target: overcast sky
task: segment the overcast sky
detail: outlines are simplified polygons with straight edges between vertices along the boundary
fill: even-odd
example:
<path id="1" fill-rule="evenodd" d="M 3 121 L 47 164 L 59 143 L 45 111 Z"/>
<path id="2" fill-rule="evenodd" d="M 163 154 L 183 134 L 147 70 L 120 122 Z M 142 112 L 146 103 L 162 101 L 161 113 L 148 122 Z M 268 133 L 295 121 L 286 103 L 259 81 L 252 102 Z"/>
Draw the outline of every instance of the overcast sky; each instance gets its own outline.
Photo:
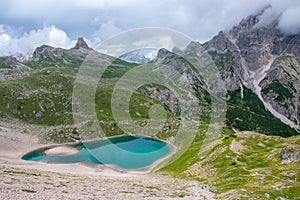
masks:
<path id="1" fill-rule="evenodd" d="M 228 30 L 234 25 L 238 24 L 240 20 L 268 5 L 272 5 L 271 15 L 281 15 L 279 26 L 281 30 L 289 34 L 300 32 L 300 0 L 184 0 L 87 0 L 0 0 L 0 55 L 6 55 L 17 52 L 24 53 L 31 52 L 38 46 L 45 44 L 51 45 L 57 47 L 69 48 L 73 46 L 77 38 L 83 36 L 92 47 L 100 42 L 118 33 L 135 28 L 152 27 L 161 27 L 173 29 L 183 33 L 198 41 L 202 42 L 206 41 L 222 30 Z"/>

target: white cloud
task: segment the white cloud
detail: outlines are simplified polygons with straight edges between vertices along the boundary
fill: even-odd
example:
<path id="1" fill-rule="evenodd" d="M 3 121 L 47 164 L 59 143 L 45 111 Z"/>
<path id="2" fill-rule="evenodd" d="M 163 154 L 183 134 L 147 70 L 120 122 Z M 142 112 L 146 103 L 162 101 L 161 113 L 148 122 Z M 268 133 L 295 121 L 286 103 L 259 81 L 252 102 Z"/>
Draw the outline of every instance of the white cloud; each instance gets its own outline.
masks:
<path id="1" fill-rule="evenodd" d="M 8 34 L 4 33 L 3 33 L 1 34 L 0 35 L 0 48 L 3 47 L 4 47 L 8 46 L 9 42 L 10 44 L 11 38 Z"/>
<path id="2" fill-rule="evenodd" d="M 134 28 L 153 27 L 171 28 L 184 33 L 198 40 L 205 41 L 210 38 L 220 30 L 227 29 L 236 24 L 244 17 L 245 17 L 270 1 L 266 0 L 256 0 L 251 1 L 245 0 L 240 0 L 237 4 L 236 0 L 188 0 L 184 1 L 180 0 L 166 0 L 162 1 L 142 0 L 76 0 L 43 0 L 45 1 L 35 0 L 20 1 L 18 0 L 2 0 L 0 3 L 0 18 L 4 18 L 9 20 L 6 24 L 17 23 L 20 21 L 28 23 L 26 26 L 34 26 L 37 24 L 55 24 L 67 31 L 72 37 L 87 36 L 91 40 L 93 40 L 94 33 L 98 31 L 99 25 L 103 24 L 103 29 L 107 28 L 105 26 L 112 22 L 123 30 L 126 30 Z M 114 30 L 111 34 L 115 34 Z"/>
<path id="3" fill-rule="evenodd" d="M 114 7 L 118 6 L 123 6 L 125 5 L 137 3 L 140 0 L 74 0 L 70 2 L 72 2 L 76 4 L 81 7 L 92 8 L 101 8 L 109 6 L 114 6 Z"/>
<path id="4" fill-rule="evenodd" d="M 110 21 L 105 22 L 101 24 L 99 29 L 94 33 L 93 38 L 96 42 L 99 42 L 108 39 L 108 38 L 113 36 L 123 31 L 122 30 L 122 29 L 117 26 L 116 26 L 114 22 L 110 20 Z M 96 17 L 93 21 L 96 23 L 99 19 L 97 18 Z"/>
<path id="5" fill-rule="evenodd" d="M 7 32 L 6 31 L 5 25 L 0 24 L 0 34 Z"/>
<path id="6" fill-rule="evenodd" d="M 135 29 L 123 32 L 115 37 L 113 37 L 108 40 L 104 41 L 98 46 L 97 45 L 95 49 L 100 52 L 117 57 L 125 53 L 133 51 L 138 49 L 151 48 L 156 49 L 165 48 L 171 51 L 175 47 L 181 49 L 185 47 L 190 43 L 192 39 L 187 36 L 175 31 L 169 29 L 157 28 L 141 28 L 139 29 Z"/>
<path id="7" fill-rule="evenodd" d="M 141 48 L 150 48 L 158 46 L 162 48 L 168 49 L 171 50 L 175 47 L 175 43 L 170 35 L 164 35 L 162 34 L 159 36 L 147 38 L 142 39 L 144 40 L 135 41 L 137 42 L 132 42 L 133 45 L 138 47 Z"/>
<path id="8" fill-rule="evenodd" d="M 52 46 L 57 47 L 69 48 L 73 46 L 75 42 L 70 39 L 65 32 L 60 29 L 59 29 L 54 26 L 47 26 L 42 29 L 34 30 L 31 31 L 27 33 L 25 33 L 20 37 L 12 37 L 6 33 L 4 33 L 0 34 L 0 55 L 9 55 L 17 53 L 27 54 L 28 53 L 32 53 L 36 47 L 43 45 L 48 45 Z"/>
<path id="9" fill-rule="evenodd" d="M 11 25 L 13 31 L 5 32 L 7 27 L 0 27 L 0 34 L 8 34 L 15 43 L 17 39 L 25 37 L 29 39 L 24 32 L 32 33 L 29 30 L 37 30 L 31 34 L 41 36 L 35 39 L 40 46 L 40 38 L 45 37 L 44 43 L 56 40 L 48 36 L 42 36 L 36 28 L 45 25 L 54 24 L 66 32 L 73 39 L 80 37 L 85 37 L 94 45 L 122 31 L 126 31 L 131 29 L 147 27 L 160 27 L 173 29 L 184 33 L 196 40 L 203 42 L 207 41 L 215 35 L 221 30 L 227 30 L 236 25 L 245 17 L 256 12 L 266 5 L 270 4 L 274 13 L 269 13 L 271 16 L 282 13 L 279 25 L 280 29 L 287 33 L 294 33 L 299 31 L 299 14 L 300 0 L 241 0 L 237 2 L 236 0 L 166 0 L 162 1 L 142 0 L 73 0 L 28 0 L 24 1 L 16 0 L 0 0 L 0 15 L 1 23 Z M 66 42 L 56 41 L 52 43 L 65 45 Z M 56 33 L 61 38 L 67 38 L 62 34 Z M 1 40 L 4 41 L 6 36 L 2 36 Z"/>
<path id="10" fill-rule="evenodd" d="M 278 26 L 284 33 L 289 34 L 296 34 L 300 32 L 300 5 L 299 7 L 295 7 L 291 8 L 288 9 L 283 12 L 281 17 L 280 22 Z"/>

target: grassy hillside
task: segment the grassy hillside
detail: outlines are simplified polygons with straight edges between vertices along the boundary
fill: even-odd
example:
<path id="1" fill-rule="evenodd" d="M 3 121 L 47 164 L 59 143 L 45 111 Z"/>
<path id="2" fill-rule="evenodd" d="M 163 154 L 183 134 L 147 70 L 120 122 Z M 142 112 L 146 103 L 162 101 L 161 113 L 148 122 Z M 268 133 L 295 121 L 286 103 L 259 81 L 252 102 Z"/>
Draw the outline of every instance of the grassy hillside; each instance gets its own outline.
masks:
<path id="1" fill-rule="evenodd" d="M 235 133 L 229 130 L 223 130 L 223 136 L 219 138 L 217 144 L 210 153 L 205 158 L 200 158 L 198 154 L 201 148 L 201 140 L 195 141 L 181 158 L 160 171 L 173 174 L 177 176 L 186 177 L 199 180 L 208 183 L 214 190 L 217 194 L 217 197 L 223 199 L 247 199 L 251 198 L 264 199 L 268 198 L 273 199 L 280 197 L 291 199 L 295 199 L 300 196 L 300 165 L 299 160 L 296 162 L 289 162 L 280 158 L 280 153 L 284 147 L 290 147 L 291 151 L 300 153 L 300 136 L 294 136 L 289 138 L 285 138 L 273 136 L 268 136 L 252 132 L 241 132 Z"/>
<path id="2" fill-rule="evenodd" d="M 40 71 L 22 79 L 6 81 L 2 81 L 0 85 L 0 110 L 2 111 L 2 115 L 19 119 L 22 121 L 30 123 L 46 125 L 73 124 L 71 112 L 71 93 L 73 85 L 73 82 L 76 71 L 69 69 L 62 69 L 49 69 Z"/>

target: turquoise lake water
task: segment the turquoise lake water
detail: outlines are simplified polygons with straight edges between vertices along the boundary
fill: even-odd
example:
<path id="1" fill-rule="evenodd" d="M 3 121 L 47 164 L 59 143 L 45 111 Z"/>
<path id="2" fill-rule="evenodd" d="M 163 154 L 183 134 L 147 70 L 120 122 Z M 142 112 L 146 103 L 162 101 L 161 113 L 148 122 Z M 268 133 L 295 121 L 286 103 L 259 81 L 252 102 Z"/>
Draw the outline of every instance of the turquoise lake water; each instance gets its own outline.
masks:
<path id="1" fill-rule="evenodd" d="M 35 161 L 39 161 L 51 163 L 76 163 L 83 162 L 81 163 L 100 164 L 109 164 L 114 165 L 120 168 L 127 169 L 133 169 L 144 168 L 152 165 L 156 161 L 168 155 L 172 152 L 172 147 L 164 142 L 152 138 L 137 136 L 122 136 L 104 140 L 100 140 L 88 142 L 66 146 L 78 149 L 78 153 L 70 155 L 46 155 L 44 152 L 50 148 L 40 149 L 29 153 L 21 158 L 25 160 Z"/>

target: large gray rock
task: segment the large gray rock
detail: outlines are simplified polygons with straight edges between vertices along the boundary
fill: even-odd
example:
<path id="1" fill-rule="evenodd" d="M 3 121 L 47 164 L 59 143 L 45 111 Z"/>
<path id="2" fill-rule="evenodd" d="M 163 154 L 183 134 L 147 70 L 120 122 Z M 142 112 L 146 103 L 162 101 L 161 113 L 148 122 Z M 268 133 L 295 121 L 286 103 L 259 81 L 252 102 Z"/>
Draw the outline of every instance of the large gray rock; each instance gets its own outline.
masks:
<path id="1" fill-rule="evenodd" d="M 293 146 L 286 146 L 288 147 L 284 147 L 280 152 L 279 155 L 282 160 L 283 164 L 284 163 L 299 162 L 300 160 L 300 151 L 297 147 Z"/>

